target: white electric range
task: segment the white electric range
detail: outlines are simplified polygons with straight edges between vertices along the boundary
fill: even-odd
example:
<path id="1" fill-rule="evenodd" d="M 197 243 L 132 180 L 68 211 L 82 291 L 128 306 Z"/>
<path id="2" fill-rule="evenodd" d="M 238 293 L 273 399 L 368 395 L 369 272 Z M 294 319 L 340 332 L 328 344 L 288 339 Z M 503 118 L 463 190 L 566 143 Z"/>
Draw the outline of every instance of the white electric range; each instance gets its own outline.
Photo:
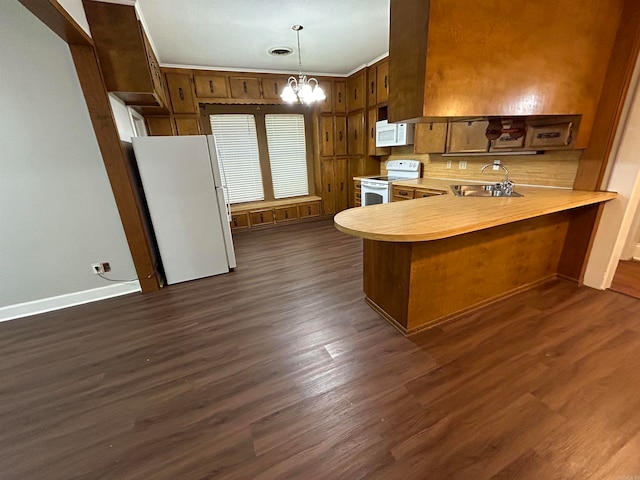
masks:
<path id="1" fill-rule="evenodd" d="M 361 206 L 365 206 L 390 202 L 392 195 L 392 182 L 396 180 L 420 178 L 420 162 L 416 160 L 391 160 L 386 163 L 386 167 L 388 175 L 361 179 Z"/>

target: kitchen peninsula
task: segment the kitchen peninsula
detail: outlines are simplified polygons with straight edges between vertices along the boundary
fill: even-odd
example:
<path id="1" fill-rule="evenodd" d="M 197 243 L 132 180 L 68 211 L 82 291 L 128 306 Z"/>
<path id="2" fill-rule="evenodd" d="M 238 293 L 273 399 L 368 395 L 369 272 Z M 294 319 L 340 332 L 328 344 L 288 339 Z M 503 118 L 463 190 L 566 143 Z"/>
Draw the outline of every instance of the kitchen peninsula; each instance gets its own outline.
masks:
<path id="1" fill-rule="evenodd" d="M 393 183 L 409 187 L 419 187 L 447 191 L 444 195 L 346 210 L 335 216 L 335 226 L 342 232 L 364 239 L 363 259 L 365 301 L 404 334 L 411 334 L 470 310 L 556 277 L 580 281 L 591 238 L 591 233 L 603 203 L 616 197 L 616 193 L 581 191 L 555 188 L 515 186 L 522 197 L 455 197 L 449 187 L 457 181 L 422 178 Z"/>

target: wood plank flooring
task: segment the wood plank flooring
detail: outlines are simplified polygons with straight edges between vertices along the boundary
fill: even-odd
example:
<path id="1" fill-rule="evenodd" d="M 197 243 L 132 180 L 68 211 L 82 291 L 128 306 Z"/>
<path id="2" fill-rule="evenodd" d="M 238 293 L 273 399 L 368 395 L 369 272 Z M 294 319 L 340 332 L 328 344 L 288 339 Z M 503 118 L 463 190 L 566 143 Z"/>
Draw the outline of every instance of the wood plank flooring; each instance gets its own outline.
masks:
<path id="1" fill-rule="evenodd" d="M 611 287 L 612 290 L 632 296 L 636 298 L 640 298 L 640 261 L 631 260 L 627 261 L 621 260 L 618 264 Z"/>
<path id="2" fill-rule="evenodd" d="M 551 282 L 412 337 L 404 338 L 362 302 L 361 241 L 337 232 L 327 220 L 235 235 L 239 268 L 231 274 L 185 283 L 144 295 L 137 294 L 0 324 L 0 477 L 4 479 L 430 479 L 640 479 L 640 300 L 609 291 L 600 292 L 561 281 Z"/>

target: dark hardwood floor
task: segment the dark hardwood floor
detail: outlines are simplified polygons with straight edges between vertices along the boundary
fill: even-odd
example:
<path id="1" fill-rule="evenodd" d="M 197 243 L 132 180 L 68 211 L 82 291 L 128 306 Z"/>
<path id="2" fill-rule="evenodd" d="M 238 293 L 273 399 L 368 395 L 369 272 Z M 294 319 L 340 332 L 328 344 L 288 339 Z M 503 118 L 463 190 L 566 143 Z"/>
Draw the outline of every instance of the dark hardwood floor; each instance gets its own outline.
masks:
<path id="1" fill-rule="evenodd" d="M 361 241 L 337 232 L 327 220 L 241 234 L 235 236 L 239 268 L 231 274 L 176 285 L 154 293 L 132 295 L 0 324 L 0 479 L 404 479 L 640 479 L 640 300 L 609 291 L 601 292 L 556 280 L 406 339 L 363 303 L 361 289 Z"/>
<path id="2" fill-rule="evenodd" d="M 625 261 L 621 260 L 619 262 L 610 288 L 615 291 L 638 298 L 640 298 L 640 261 L 632 260 Z"/>

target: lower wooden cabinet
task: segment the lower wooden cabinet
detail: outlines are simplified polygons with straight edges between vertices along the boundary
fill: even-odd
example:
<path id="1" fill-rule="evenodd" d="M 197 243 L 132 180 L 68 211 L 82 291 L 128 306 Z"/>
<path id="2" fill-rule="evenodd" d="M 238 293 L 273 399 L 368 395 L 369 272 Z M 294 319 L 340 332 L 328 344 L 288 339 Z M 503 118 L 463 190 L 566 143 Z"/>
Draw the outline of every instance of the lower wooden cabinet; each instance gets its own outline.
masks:
<path id="1" fill-rule="evenodd" d="M 233 231 L 258 227 L 275 226 L 319 216 L 321 215 L 321 198 L 317 196 L 306 196 L 292 199 L 287 199 L 249 203 L 236 205 L 232 206 L 231 227 Z"/>
<path id="2" fill-rule="evenodd" d="M 393 185 L 392 190 L 392 202 L 400 201 L 409 200 L 428 197 L 445 194 L 448 192 L 441 190 L 436 190 L 427 188 L 419 187 L 410 187 Z"/>
<path id="3" fill-rule="evenodd" d="M 359 180 L 354 180 L 354 207 L 360 207 L 361 205 L 361 181 Z"/>
<path id="4" fill-rule="evenodd" d="M 346 158 L 334 158 L 332 159 L 322 159 L 323 196 L 325 208 L 325 214 L 333 214 L 348 208 L 348 186 L 351 182 L 348 182 L 348 166 Z"/>

